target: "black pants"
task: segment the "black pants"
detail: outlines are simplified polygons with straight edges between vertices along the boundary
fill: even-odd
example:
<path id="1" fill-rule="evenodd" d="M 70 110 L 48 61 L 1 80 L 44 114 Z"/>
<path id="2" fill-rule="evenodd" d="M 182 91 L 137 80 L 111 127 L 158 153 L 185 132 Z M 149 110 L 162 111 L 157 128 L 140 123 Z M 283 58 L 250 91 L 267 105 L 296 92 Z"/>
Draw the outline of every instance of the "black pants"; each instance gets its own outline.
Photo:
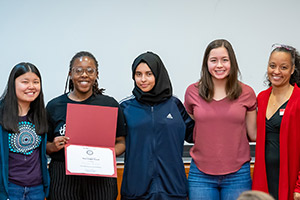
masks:
<path id="1" fill-rule="evenodd" d="M 57 161 L 51 161 L 49 166 L 50 180 L 50 190 L 48 200 L 116 200 L 118 192 L 117 185 L 117 179 L 115 178 L 98 177 L 88 176 L 81 176 L 65 175 L 65 163 Z"/>

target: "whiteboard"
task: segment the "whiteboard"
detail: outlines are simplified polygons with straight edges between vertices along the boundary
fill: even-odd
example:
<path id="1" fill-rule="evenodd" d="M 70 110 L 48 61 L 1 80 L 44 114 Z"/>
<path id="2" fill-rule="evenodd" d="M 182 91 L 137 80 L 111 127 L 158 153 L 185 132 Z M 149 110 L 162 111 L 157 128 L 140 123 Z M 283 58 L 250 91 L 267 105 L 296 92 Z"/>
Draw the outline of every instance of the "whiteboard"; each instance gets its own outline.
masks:
<path id="1" fill-rule="evenodd" d="M 266 88 L 263 83 L 267 66 L 268 57 L 273 43 L 284 43 L 300 49 L 300 28 L 299 24 L 300 16 L 300 1 L 294 0 L 254 0 L 250 1 L 240 0 L 127 0 L 84 0 L 0 0 L 0 53 L 1 67 L 0 90 L 2 94 L 6 84 L 10 71 L 15 64 L 25 61 L 35 64 L 41 72 L 43 88 L 46 103 L 51 99 L 63 93 L 68 72 L 68 66 L 71 59 L 78 51 L 88 51 L 95 55 L 99 63 L 100 77 L 99 82 L 100 86 L 106 89 L 105 94 L 115 97 L 118 101 L 131 94 L 134 85 L 131 76 L 131 64 L 138 55 L 149 50 L 160 55 L 169 73 L 176 96 L 183 101 L 186 88 L 192 83 L 199 80 L 201 66 L 205 48 L 212 40 L 223 38 L 230 41 L 235 51 L 242 75 L 241 81 L 251 86 L 257 93 Z"/>

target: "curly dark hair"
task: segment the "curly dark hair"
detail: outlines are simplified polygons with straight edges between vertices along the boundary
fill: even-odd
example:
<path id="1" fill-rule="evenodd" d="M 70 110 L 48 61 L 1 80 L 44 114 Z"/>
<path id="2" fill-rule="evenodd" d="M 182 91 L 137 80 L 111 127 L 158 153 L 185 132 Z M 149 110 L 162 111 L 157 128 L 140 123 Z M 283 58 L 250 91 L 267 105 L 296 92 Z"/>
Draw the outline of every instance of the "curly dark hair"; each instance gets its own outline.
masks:
<path id="1" fill-rule="evenodd" d="M 298 84 L 296 85 L 300 86 L 300 57 L 299 53 L 294 47 L 286 45 L 282 45 L 282 47 L 278 47 L 273 49 L 270 54 L 269 58 L 271 57 L 272 53 L 277 52 L 285 52 L 290 54 L 291 56 L 291 64 L 294 65 L 295 65 L 294 73 L 291 76 L 289 82 L 291 85 Z M 265 81 L 264 81 L 266 85 L 271 86 L 271 82 L 268 78 L 268 76 L 266 72 L 266 77 Z M 288 47 L 290 48 L 287 48 Z"/>

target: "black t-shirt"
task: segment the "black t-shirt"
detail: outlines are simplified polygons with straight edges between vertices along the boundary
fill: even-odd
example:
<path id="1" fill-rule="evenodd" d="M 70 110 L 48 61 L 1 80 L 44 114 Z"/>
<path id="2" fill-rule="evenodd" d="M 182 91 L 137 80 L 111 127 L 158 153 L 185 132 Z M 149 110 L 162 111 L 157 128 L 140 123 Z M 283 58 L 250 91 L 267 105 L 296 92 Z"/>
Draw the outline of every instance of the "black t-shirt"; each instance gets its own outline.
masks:
<path id="1" fill-rule="evenodd" d="M 71 100 L 67 95 L 68 94 L 64 94 L 60 96 L 53 99 L 48 103 L 46 107 L 47 111 L 49 127 L 48 136 L 48 141 L 51 142 L 53 141 L 55 137 L 65 135 L 66 119 L 67 103 L 78 104 L 93 105 L 113 107 L 118 107 L 118 115 L 117 124 L 116 137 L 126 136 L 126 130 L 124 124 L 124 116 L 120 108 L 118 102 L 114 98 L 104 95 L 93 95 L 87 99 L 83 101 L 79 102 Z M 50 155 L 51 159 L 58 161 L 65 161 L 64 153 L 64 149 L 61 150 Z"/>

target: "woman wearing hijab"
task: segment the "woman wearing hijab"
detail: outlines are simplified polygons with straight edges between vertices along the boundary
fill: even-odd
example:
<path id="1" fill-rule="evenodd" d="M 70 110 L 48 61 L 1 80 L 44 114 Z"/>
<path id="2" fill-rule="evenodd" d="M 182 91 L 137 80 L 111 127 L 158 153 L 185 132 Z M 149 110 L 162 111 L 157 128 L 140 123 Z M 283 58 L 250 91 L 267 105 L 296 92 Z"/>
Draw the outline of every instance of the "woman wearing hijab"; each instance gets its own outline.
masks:
<path id="1" fill-rule="evenodd" d="M 182 157 L 184 140 L 190 141 L 194 123 L 187 113 L 181 101 L 172 95 L 172 86 L 167 71 L 158 55 L 151 52 L 147 52 L 138 56 L 134 61 L 132 67 L 132 77 L 135 83 L 133 91 L 133 95 L 125 99 L 121 103 L 121 107 L 125 115 L 128 134 L 126 138 L 125 165 L 121 191 L 122 199 L 157 199 L 162 200 L 166 199 L 170 200 L 174 199 L 178 200 L 187 198 L 188 188 Z"/>

